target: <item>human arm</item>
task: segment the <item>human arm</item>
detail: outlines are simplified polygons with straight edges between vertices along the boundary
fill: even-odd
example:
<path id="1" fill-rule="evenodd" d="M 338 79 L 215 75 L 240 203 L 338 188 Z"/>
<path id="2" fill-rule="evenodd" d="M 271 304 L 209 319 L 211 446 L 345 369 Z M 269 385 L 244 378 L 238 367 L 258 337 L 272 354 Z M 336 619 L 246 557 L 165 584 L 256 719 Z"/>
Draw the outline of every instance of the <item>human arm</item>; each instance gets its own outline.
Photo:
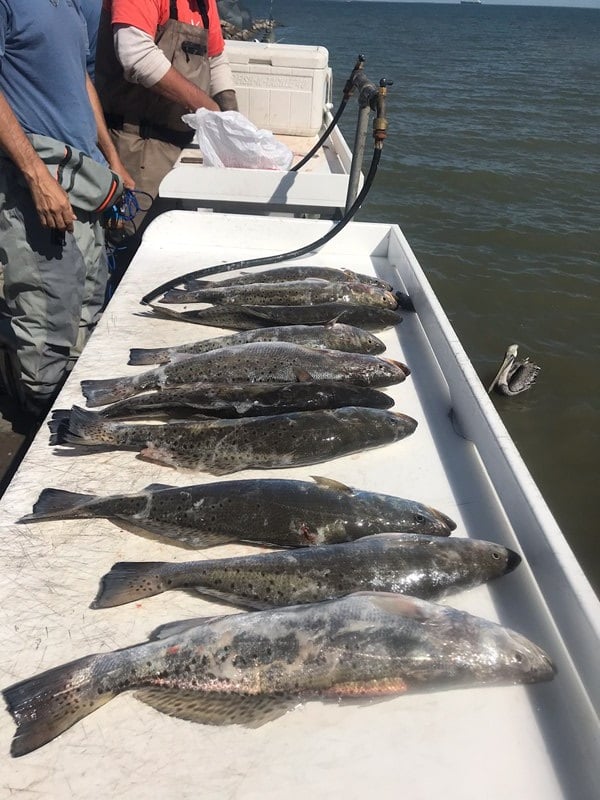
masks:
<path id="1" fill-rule="evenodd" d="M 88 95 L 93 111 L 97 129 L 97 139 L 98 145 L 109 165 L 111 170 L 121 178 L 126 189 L 135 189 L 135 182 L 123 164 L 119 156 L 106 125 L 103 112 L 100 101 L 93 83 L 88 74 L 86 77 L 86 86 Z"/>
<path id="2" fill-rule="evenodd" d="M 176 102 L 190 111 L 194 111 L 198 108 L 205 108 L 215 111 L 219 111 L 219 105 L 205 92 L 188 80 L 173 66 L 156 45 L 153 38 L 145 32 L 131 25 L 115 25 L 113 37 L 116 54 L 123 68 L 125 79 L 133 83 L 137 83 L 169 100 Z"/>
<path id="3" fill-rule="evenodd" d="M 44 227 L 56 229 L 60 231 L 73 231 L 73 223 L 76 217 L 67 194 L 51 175 L 43 161 L 39 157 L 14 114 L 3 93 L 0 91 L 0 147 L 10 158 L 23 175 L 29 189 L 41 223 Z"/>
<path id="4" fill-rule="evenodd" d="M 235 91 L 235 86 L 229 60 L 224 49 L 220 54 L 209 58 L 211 83 L 210 88 L 211 95 L 218 104 L 222 112 L 223 111 L 231 110 L 238 111 L 237 97 Z"/>

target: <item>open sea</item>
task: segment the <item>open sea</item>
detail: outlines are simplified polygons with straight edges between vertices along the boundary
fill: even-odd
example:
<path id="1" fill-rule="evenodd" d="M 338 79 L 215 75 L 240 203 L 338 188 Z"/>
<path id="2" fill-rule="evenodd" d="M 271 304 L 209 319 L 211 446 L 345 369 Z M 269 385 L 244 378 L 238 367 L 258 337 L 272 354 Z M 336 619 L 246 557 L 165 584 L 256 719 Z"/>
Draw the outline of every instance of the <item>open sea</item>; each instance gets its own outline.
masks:
<path id="1" fill-rule="evenodd" d="M 273 17 L 283 24 L 276 31 L 276 41 L 326 46 L 335 75 L 334 109 L 359 52 L 366 56 L 365 72 L 376 83 L 382 76 L 394 82 L 388 93 L 388 135 L 374 185 L 356 219 L 400 224 L 485 386 L 493 379 L 508 344 L 518 343 L 520 357 L 527 356 L 542 368 L 535 386 L 514 398 L 494 397 L 494 402 L 536 482 L 597 593 L 600 589 L 599 512 L 600 480 L 600 9 L 418 3 L 274 0 Z M 348 143 L 354 142 L 356 103 L 350 102 L 340 124 Z M 269 0 L 243 0 L 255 18 L 269 17 Z M 366 166 L 373 148 L 368 132 Z"/>

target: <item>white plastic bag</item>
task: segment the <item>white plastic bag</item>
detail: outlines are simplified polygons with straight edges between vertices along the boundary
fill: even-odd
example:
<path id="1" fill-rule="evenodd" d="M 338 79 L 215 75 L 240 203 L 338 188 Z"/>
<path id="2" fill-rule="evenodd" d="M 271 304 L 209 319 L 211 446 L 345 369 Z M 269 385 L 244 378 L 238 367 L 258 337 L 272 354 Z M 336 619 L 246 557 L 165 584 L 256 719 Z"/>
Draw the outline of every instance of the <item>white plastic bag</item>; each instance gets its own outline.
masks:
<path id="1" fill-rule="evenodd" d="M 236 111 L 214 112 L 200 107 L 195 113 L 183 115 L 182 119 L 185 123 L 196 130 L 195 139 L 202 153 L 205 165 L 217 167 L 252 168 L 256 169 L 289 170 L 293 159 L 293 153 L 287 146 L 277 140 L 270 131 L 259 129 L 243 115 Z"/>

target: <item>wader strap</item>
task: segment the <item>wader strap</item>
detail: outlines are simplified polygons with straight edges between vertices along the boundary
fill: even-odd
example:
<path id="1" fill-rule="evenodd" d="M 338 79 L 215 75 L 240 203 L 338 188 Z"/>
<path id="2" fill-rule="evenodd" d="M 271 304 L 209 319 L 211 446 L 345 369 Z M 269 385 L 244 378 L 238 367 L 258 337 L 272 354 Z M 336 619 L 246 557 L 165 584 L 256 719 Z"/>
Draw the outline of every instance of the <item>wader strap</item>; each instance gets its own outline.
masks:
<path id="1" fill-rule="evenodd" d="M 197 0 L 198 10 L 202 18 L 204 28 L 208 30 L 209 26 L 209 22 L 206 4 L 205 0 Z M 170 19 L 178 21 L 177 0 L 170 0 Z"/>

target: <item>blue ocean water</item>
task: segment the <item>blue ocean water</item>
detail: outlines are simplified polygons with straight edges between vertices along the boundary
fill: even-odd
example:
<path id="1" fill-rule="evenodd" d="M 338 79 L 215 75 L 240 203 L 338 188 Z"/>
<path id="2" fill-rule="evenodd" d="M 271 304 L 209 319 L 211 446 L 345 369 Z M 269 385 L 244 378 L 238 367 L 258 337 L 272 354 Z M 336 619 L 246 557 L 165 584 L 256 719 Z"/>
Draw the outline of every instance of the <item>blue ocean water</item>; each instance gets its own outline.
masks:
<path id="1" fill-rule="evenodd" d="M 519 343 L 520 352 L 542 367 L 536 386 L 515 398 L 494 397 L 496 406 L 555 517 L 597 591 L 600 587 L 600 556 L 596 543 L 598 520 L 596 505 L 600 474 L 600 9 L 417 3 L 274 0 L 273 16 L 284 25 L 276 30 L 277 41 L 327 46 L 335 76 L 334 107 L 340 102 L 342 87 L 359 53 L 366 55 L 366 72 L 374 82 L 383 77 L 395 81 L 388 94 L 388 137 L 375 183 L 357 219 L 400 223 L 484 384 L 488 386 L 509 343 Z M 270 1 L 247 0 L 255 18 L 269 17 Z M 353 142 L 356 116 L 347 110 L 341 125 L 348 141 Z"/>

